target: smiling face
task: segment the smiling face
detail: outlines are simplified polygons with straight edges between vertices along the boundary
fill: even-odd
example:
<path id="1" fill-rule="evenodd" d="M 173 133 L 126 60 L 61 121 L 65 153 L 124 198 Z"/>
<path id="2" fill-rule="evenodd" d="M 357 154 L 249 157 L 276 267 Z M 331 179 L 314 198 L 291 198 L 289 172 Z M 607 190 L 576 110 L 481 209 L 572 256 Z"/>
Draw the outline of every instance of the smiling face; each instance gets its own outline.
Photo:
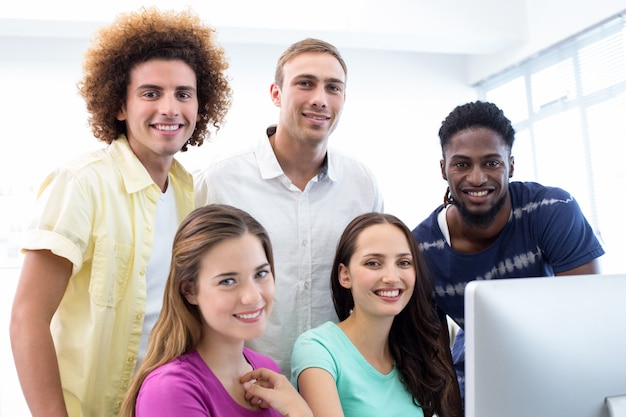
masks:
<path id="1" fill-rule="evenodd" d="M 451 194 L 464 222 L 472 226 L 488 226 L 492 224 L 498 214 L 507 211 L 509 206 L 508 183 L 514 169 L 514 161 L 509 149 L 499 134 L 492 130 L 484 127 L 477 127 L 463 130 L 453 135 L 444 150 L 444 158 L 441 162 L 442 176 L 448 182 Z"/>
<path id="2" fill-rule="evenodd" d="M 272 83 L 271 90 L 272 100 L 276 106 L 280 107 L 279 130 L 284 130 L 292 138 L 314 146 L 325 141 L 336 127 L 343 109 L 345 98 L 345 89 L 346 75 L 340 63 L 335 57 L 327 53 L 307 52 L 296 55 L 284 64 L 282 87 Z"/>
<path id="3" fill-rule="evenodd" d="M 198 119 L 198 101 L 196 91 L 196 76 L 190 66 L 179 60 L 164 60 L 154 59 L 136 65 L 130 72 L 130 83 L 127 88 L 126 100 L 116 119 L 125 122 L 128 141 L 134 152 L 145 166 L 157 160 L 171 161 L 172 156 L 179 150 L 192 135 Z"/>
<path id="4" fill-rule="evenodd" d="M 204 321 L 204 337 L 208 340 L 227 340 L 237 342 L 252 339 L 262 335 L 274 301 L 274 281 L 269 262 L 259 238 L 251 234 L 246 234 L 240 237 L 227 239 L 215 245 L 202 257 L 195 293 L 184 295 L 189 302 L 198 306 Z"/>
<path id="5" fill-rule="evenodd" d="M 340 264 L 339 269 L 339 279 L 340 285 L 351 290 L 354 301 L 354 313 L 371 316 L 393 318 L 403 310 L 411 298 L 414 289 L 416 277 L 416 271 L 410 247 L 406 237 L 398 227 L 387 223 L 371 225 L 362 230 L 356 241 L 356 247 L 348 265 Z"/>

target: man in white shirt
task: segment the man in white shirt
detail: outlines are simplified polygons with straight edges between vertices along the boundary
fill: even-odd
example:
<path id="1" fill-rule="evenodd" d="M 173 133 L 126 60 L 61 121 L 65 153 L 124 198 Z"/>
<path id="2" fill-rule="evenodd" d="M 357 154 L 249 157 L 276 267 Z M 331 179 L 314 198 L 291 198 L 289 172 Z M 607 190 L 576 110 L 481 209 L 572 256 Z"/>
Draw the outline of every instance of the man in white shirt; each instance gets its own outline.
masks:
<path id="1" fill-rule="evenodd" d="M 285 375 L 289 375 L 291 351 L 296 338 L 304 331 L 330 320 L 337 321 L 332 302 L 329 280 L 336 244 L 344 228 L 354 217 L 365 212 L 382 211 L 383 203 L 375 177 L 362 163 L 328 149 L 328 138 L 336 127 L 344 105 L 347 74 L 345 63 L 334 46 L 318 39 L 305 39 L 290 46 L 278 60 L 274 82 L 270 89 L 272 101 L 280 110 L 278 124 L 269 127 L 264 136 L 253 148 L 214 163 L 195 177 L 196 207 L 214 203 L 229 204 L 247 211 L 269 231 L 274 251 L 276 270 L 276 295 L 275 306 L 263 336 L 248 343 L 250 347 L 276 360 Z"/>

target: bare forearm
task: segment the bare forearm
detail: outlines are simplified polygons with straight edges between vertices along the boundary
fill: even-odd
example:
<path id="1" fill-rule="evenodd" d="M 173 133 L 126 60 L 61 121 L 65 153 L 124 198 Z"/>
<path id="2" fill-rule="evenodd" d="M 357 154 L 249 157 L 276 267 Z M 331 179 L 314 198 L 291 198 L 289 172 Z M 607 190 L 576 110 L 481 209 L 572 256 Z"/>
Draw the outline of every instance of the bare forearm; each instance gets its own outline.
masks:
<path id="1" fill-rule="evenodd" d="M 59 257 L 46 250 L 26 252 L 13 304 L 10 327 L 11 346 L 18 375 L 26 401 L 33 417 L 67 417 L 67 412 L 63 396 L 58 363 L 50 329 L 51 320 L 62 298 L 68 283 L 73 266 L 67 259 Z"/>
<path id="2" fill-rule="evenodd" d="M 63 397 L 58 364 L 52 339 L 48 326 L 44 324 L 24 323 L 17 319 L 11 319 L 11 342 L 15 364 L 22 389 L 27 403 L 33 417 L 68 417 Z"/>
<path id="3" fill-rule="evenodd" d="M 290 413 L 285 416 L 287 417 L 313 417 L 313 413 L 311 411 L 308 407 L 306 407 L 294 412 L 290 412 Z"/>

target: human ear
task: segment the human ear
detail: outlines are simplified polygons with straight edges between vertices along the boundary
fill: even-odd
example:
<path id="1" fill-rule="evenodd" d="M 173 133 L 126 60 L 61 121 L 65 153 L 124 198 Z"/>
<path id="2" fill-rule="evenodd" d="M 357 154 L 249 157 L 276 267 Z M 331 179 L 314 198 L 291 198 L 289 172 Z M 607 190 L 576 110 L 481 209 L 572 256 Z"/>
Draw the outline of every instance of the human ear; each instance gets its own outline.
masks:
<path id="1" fill-rule="evenodd" d="M 126 114 L 126 110 L 124 106 L 122 106 L 118 112 L 116 116 L 116 119 L 119 121 L 124 121 L 127 119 Z"/>
<path id="2" fill-rule="evenodd" d="M 512 178 L 514 173 L 514 156 L 510 156 L 510 163 L 509 174 L 509 178 Z"/>
<path id="3" fill-rule="evenodd" d="M 347 289 L 351 289 L 352 285 L 350 273 L 348 267 L 342 263 L 342 264 L 339 265 L 338 270 L 338 274 L 339 284 L 343 287 Z"/>
<path id="4" fill-rule="evenodd" d="M 277 84 L 273 83 L 270 87 L 270 92 L 272 101 L 276 107 L 281 107 L 281 93 L 280 89 Z"/>
<path id="5" fill-rule="evenodd" d="M 445 172 L 445 160 L 443 159 L 440 160 L 440 165 L 442 177 L 446 182 L 447 180 L 447 176 Z"/>
<path id="6" fill-rule="evenodd" d="M 181 293 L 190 304 L 194 305 L 198 305 L 197 296 L 197 292 L 194 283 L 188 280 L 186 280 L 181 283 L 180 288 Z"/>

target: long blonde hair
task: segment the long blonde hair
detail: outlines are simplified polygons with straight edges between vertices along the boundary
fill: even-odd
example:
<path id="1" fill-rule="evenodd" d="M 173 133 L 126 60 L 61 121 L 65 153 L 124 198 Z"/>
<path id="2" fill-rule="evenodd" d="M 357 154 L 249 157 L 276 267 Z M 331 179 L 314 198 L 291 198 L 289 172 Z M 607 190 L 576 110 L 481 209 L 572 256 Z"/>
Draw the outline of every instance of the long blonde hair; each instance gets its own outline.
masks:
<path id="1" fill-rule="evenodd" d="M 273 275 L 274 271 L 273 255 L 269 235 L 262 225 L 245 211 L 226 205 L 213 204 L 193 210 L 180 225 L 174 239 L 170 270 L 164 293 L 162 310 L 150 335 L 148 349 L 145 357 L 132 381 L 120 411 L 120 417 L 135 417 L 135 403 L 143 381 L 156 368 L 194 350 L 202 337 L 203 321 L 198 306 L 189 303 L 183 293 L 195 293 L 200 265 L 204 254 L 217 244 L 227 239 L 236 238 L 248 233 L 258 237 L 262 244 Z"/>

